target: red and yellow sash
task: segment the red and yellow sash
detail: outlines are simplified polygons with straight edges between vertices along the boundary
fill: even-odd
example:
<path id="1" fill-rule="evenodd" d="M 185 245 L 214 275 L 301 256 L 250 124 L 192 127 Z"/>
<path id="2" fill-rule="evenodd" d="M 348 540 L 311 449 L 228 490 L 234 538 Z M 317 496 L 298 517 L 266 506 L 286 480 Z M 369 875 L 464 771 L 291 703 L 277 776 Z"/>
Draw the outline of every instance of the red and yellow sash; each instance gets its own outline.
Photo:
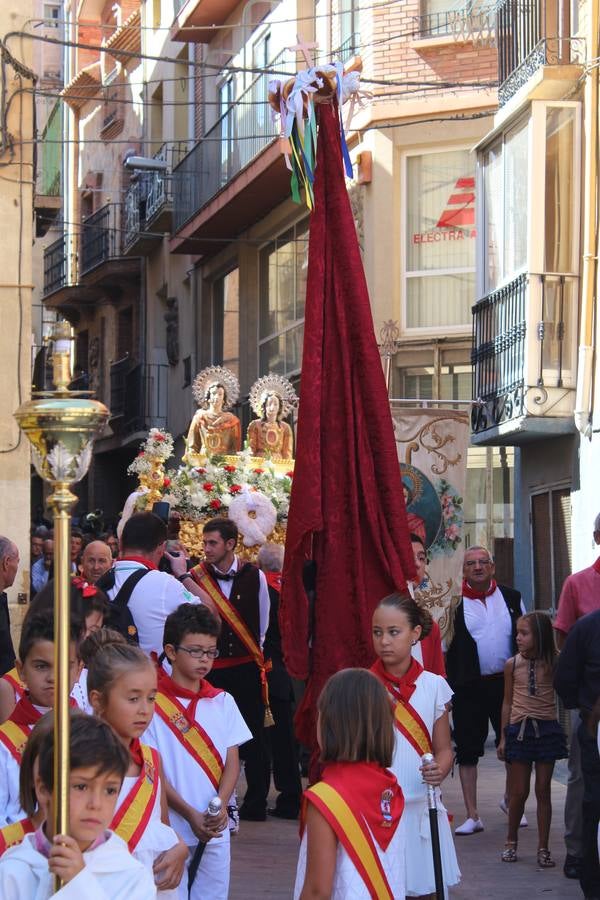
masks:
<path id="1" fill-rule="evenodd" d="M 393 706 L 395 726 L 411 745 L 420 757 L 427 753 L 432 753 L 432 742 L 429 730 L 419 715 L 414 708 L 408 701 L 404 701 L 391 697 Z"/>
<path id="2" fill-rule="evenodd" d="M 194 580 L 206 591 L 213 601 L 221 617 L 227 624 L 247 650 L 252 659 L 258 667 L 260 673 L 263 703 L 265 707 L 265 727 L 274 724 L 270 708 L 268 684 L 266 674 L 272 667 L 271 661 L 265 661 L 263 653 L 250 630 L 231 602 L 221 591 L 202 563 L 191 570 Z"/>
<path id="3" fill-rule="evenodd" d="M 17 699 L 21 697 L 25 691 L 25 686 L 18 675 L 16 667 L 3 675 L 2 678 L 8 682 L 13 688 L 17 697 Z"/>
<path id="4" fill-rule="evenodd" d="M 128 844 L 129 851 L 133 853 L 149 822 L 156 799 L 159 783 L 159 755 L 156 750 L 144 744 L 140 744 L 144 761 L 144 765 L 138 778 L 116 813 L 109 827 Z"/>
<path id="5" fill-rule="evenodd" d="M 223 760 L 205 730 L 196 722 L 190 723 L 185 714 L 186 710 L 176 698 L 171 697 L 160 691 L 156 694 L 155 703 L 156 712 L 169 728 L 180 743 L 208 777 L 215 790 L 218 790 L 224 767 Z"/>
<path id="6" fill-rule="evenodd" d="M 8 750 L 19 766 L 20 765 L 23 751 L 29 737 L 30 731 L 29 726 L 17 724 L 10 718 L 0 725 L 0 741 Z"/>
<path id="7" fill-rule="evenodd" d="M 388 881 L 372 837 L 362 817 L 356 816 L 341 794 L 331 785 L 321 781 L 305 791 L 304 798 L 312 802 L 330 825 L 358 871 L 373 900 L 394 900 L 393 892 Z"/>
<path id="8" fill-rule="evenodd" d="M 13 823 L 9 824 L 0 829 L 0 856 L 2 856 L 6 850 L 13 846 L 21 844 L 26 834 L 34 832 L 35 828 L 30 818 L 25 818 Z"/>

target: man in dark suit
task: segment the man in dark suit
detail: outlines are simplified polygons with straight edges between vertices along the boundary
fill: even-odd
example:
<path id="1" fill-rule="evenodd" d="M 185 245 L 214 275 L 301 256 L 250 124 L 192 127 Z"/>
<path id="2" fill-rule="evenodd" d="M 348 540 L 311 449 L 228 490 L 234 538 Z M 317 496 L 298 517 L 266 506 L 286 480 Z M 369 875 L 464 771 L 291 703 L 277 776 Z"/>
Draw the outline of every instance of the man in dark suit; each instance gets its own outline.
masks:
<path id="1" fill-rule="evenodd" d="M 486 547 L 472 546 L 464 553 L 462 597 L 454 612 L 446 660 L 447 678 L 453 690 L 453 720 L 456 755 L 467 816 L 466 821 L 455 830 L 457 835 L 469 835 L 484 830 L 477 808 L 477 767 L 479 758 L 483 756 L 490 721 L 494 730 L 496 747 L 501 738 L 501 713 L 504 690 L 504 667 L 506 662 L 516 651 L 516 621 L 524 612 L 520 592 L 498 585 L 494 579 L 495 569 L 492 557 Z"/>
<path id="2" fill-rule="evenodd" d="M 8 538 L 0 536 L 0 676 L 11 670 L 15 662 L 15 655 L 10 630 L 10 624 L 8 600 L 5 590 L 13 585 L 19 565 L 19 551 L 15 544 Z"/>

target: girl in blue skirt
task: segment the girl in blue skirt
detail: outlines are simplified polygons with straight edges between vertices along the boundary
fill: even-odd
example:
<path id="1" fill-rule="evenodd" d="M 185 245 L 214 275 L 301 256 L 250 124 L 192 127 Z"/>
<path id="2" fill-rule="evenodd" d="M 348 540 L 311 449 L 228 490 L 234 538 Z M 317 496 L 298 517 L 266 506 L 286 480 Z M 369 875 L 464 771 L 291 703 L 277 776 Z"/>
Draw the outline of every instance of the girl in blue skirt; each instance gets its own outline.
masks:
<path id="1" fill-rule="evenodd" d="M 504 862 L 516 862 L 518 829 L 530 788 L 531 769 L 535 764 L 535 790 L 537 802 L 538 840 L 537 863 L 540 868 L 554 868 L 555 864 L 548 847 L 552 811 L 551 804 L 551 782 L 555 761 L 567 757 L 566 737 L 557 719 L 556 698 L 553 687 L 553 672 L 556 656 L 553 628 L 547 614 L 537 611 L 525 615 L 518 620 L 516 639 L 518 653 L 506 662 L 504 673 L 505 690 L 502 711 L 502 738 L 497 750 L 498 757 L 508 763 L 508 835 L 501 857 Z"/>

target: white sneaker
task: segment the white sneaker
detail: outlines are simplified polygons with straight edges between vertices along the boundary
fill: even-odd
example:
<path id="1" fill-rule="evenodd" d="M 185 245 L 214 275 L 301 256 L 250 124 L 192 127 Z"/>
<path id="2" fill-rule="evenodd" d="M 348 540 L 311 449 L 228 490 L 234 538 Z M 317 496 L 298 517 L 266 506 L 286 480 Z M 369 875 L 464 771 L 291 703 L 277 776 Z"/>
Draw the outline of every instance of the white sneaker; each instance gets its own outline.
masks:
<path id="1" fill-rule="evenodd" d="M 473 834 L 484 830 L 484 826 L 480 818 L 475 820 L 469 817 L 463 824 L 455 829 L 455 834 L 461 836 Z"/>
<path id="2" fill-rule="evenodd" d="M 499 803 L 500 809 L 508 816 L 508 807 L 506 802 L 504 798 Z M 528 822 L 524 814 L 523 814 L 519 824 L 520 828 L 528 827 Z"/>

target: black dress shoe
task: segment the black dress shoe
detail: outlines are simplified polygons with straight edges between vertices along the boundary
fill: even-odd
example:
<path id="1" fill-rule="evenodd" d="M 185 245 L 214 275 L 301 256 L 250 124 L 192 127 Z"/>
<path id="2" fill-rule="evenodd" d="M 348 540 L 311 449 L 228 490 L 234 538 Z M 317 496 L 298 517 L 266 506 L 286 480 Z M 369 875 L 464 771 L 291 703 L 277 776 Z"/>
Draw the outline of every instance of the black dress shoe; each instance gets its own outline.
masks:
<path id="1" fill-rule="evenodd" d="M 239 810 L 239 819 L 245 821 L 252 821 L 257 822 L 262 821 L 266 821 L 267 817 L 266 811 L 262 812 L 245 809 L 243 805 Z"/>
<path id="2" fill-rule="evenodd" d="M 567 854 L 564 862 L 563 871 L 566 878 L 578 880 L 580 878 L 581 870 L 581 859 L 572 855 Z"/>
<path id="3" fill-rule="evenodd" d="M 268 808 L 267 811 L 268 815 L 282 819 L 291 820 L 297 820 L 299 813 L 298 811 L 294 812 L 289 810 L 275 808 Z"/>

